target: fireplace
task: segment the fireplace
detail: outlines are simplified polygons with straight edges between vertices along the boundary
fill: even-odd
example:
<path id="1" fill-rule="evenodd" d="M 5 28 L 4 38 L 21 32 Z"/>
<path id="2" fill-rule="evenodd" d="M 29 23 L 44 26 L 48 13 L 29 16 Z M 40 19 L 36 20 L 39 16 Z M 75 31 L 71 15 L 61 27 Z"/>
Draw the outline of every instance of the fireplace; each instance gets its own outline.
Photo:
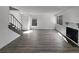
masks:
<path id="1" fill-rule="evenodd" d="M 78 30 L 70 28 L 71 27 L 66 27 L 66 35 L 71 39 L 77 43 L 78 43 Z"/>

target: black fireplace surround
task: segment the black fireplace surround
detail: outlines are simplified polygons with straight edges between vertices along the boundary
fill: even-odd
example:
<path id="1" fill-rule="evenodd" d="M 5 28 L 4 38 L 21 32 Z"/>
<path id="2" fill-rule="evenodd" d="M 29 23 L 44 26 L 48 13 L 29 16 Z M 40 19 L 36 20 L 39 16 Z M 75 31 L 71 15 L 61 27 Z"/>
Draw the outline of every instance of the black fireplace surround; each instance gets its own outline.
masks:
<path id="1" fill-rule="evenodd" d="M 75 42 L 78 43 L 78 30 L 70 28 L 71 27 L 66 27 L 66 36 L 67 36 Z"/>

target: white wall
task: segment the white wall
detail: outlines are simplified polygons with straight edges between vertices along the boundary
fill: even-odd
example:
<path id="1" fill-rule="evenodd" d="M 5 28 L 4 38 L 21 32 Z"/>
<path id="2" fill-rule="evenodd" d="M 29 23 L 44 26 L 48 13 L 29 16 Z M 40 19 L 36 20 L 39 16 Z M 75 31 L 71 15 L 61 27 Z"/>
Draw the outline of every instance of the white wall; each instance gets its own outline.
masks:
<path id="1" fill-rule="evenodd" d="M 65 26 L 66 28 L 66 26 L 65 22 L 78 23 L 79 23 L 79 7 L 74 7 L 72 8 L 58 14 L 57 15 L 57 16 L 62 15 L 63 15 L 63 25 L 57 25 L 56 27 L 59 31 L 61 27 L 62 30 Z M 69 25 L 70 27 L 77 28 L 76 24 L 71 24 L 73 25 Z M 66 32 L 66 29 L 64 29 L 64 32 Z M 61 30 L 61 32 L 62 32 L 62 31 Z"/>
<path id="2" fill-rule="evenodd" d="M 8 44 L 16 38 L 20 36 L 19 35 L 8 29 L 8 23 L 9 17 L 8 19 L 9 13 L 9 7 L 7 6 L 0 6 L 0 48 L 1 48 Z"/>
<path id="3" fill-rule="evenodd" d="M 30 16 L 26 14 L 23 14 L 22 16 L 22 20 L 23 30 L 29 30 L 31 25 Z"/>
<path id="4" fill-rule="evenodd" d="M 44 15 L 46 14 L 42 15 L 43 14 L 39 15 L 32 15 L 31 18 L 36 18 L 37 20 L 37 26 L 33 26 L 31 25 L 32 28 L 37 29 L 55 29 L 56 19 L 57 18 L 53 15 Z"/>
<path id="5" fill-rule="evenodd" d="M 72 8 L 67 10 L 56 15 L 58 16 L 59 15 L 63 15 L 63 25 L 58 25 L 57 23 L 56 28 L 56 29 L 65 35 L 66 35 L 66 30 L 67 24 L 66 26 L 65 22 L 69 22 L 68 28 L 69 27 L 70 27 L 78 30 L 78 38 L 79 40 L 79 29 L 77 25 L 75 24 L 78 23 L 79 23 L 79 7 L 74 7 Z M 79 43 L 78 42 L 78 44 L 79 44 Z"/>
<path id="6" fill-rule="evenodd" d="M 33 29 L 55 29 L 56 21 L 56 16 L 55 16 L 51 14 L 40 14 L 36 13 L 38 14 L 30 13 L 32 14 L 28 13 L 24 13 L 22 16 L 22 20 L 23 28 L 24 30 Z M 37 19 L 37 26 L 32 26 L 32 20 L 33 18 Z"/>
<path id="7" fill-rule="evenodd" d="M 71 8 L 62 12 L 56 15 L 63 15 L 64 22 L 68 22 L 66 21 L 70 22 L 74 22 L 73 23 L 79 22 L 79 7 L 75 7 Z"/>

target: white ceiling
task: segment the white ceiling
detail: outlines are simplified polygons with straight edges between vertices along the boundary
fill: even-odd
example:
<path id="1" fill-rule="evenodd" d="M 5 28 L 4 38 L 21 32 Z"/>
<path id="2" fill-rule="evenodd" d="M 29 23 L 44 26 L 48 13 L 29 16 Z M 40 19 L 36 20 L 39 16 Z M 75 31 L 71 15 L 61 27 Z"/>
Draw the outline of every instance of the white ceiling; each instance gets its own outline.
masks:
<path id="1" fill-rule="evenodd" d="M 54 13 L 68 9 L 74 6 L 13 6 L 20 10 L 24 12 L 28 12 L 37 13 Z"/>

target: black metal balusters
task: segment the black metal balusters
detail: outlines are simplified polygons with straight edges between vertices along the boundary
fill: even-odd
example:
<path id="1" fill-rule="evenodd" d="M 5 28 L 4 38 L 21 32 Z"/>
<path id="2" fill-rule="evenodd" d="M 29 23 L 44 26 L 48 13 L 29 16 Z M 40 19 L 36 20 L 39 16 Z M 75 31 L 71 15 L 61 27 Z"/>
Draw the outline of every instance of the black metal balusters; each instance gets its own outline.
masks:
<path id="1" fill-rule="evenodd" d="M 21 35 L 22 35 L 22 24 L 21 23 L 14 15 L 10 14 L 9 16 L 10 18 L 9 19 L 9 23 L 8 28 Z"/>

